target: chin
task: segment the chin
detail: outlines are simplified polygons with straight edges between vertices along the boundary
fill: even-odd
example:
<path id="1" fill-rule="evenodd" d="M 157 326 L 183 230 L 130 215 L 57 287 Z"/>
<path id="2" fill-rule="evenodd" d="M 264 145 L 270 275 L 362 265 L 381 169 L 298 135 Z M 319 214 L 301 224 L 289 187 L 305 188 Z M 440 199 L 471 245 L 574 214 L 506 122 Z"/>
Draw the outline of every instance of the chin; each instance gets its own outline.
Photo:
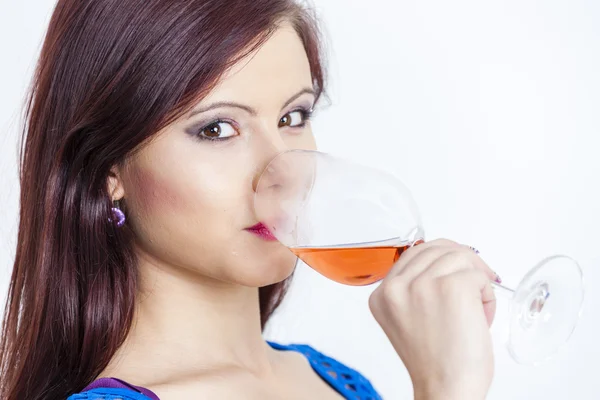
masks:
<path id="1" fill-rule="evenodd" d="M 297 262 L 297 257 L 287 249 L 284 249 L 284 252 L 279 252 L 276 254 L 268 254 L 252 259 L 243 266 L 244 270 L 239 275 L 244 285 L 252 287 L 263 287 L 283 281 L 292 275 L 295 269 Z"/>

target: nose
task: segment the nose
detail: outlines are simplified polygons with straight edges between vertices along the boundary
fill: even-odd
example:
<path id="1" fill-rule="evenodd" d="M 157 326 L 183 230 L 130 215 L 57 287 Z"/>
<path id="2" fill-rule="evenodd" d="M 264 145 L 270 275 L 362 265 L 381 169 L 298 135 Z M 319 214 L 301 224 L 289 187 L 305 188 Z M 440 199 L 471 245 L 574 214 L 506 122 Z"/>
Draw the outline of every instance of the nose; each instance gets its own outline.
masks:
<path id="1" fill-rule="evenodd" d="M 279 169 L 274 168 L 273 162 L 279 154 L 280 154 L 290 149 L 286 145 L 278 131 L 277 134 L 271 135 L 265 138 L 257 144 L 258 150 L 257 164 L 255 168 L 255 172 L 252 181 L 252 188 L 255 193 L 260 182 L 261 187 L 264 185 L 268 185 L 267 187 L 280 184 L 282 179 L 281 172 Z"/>
<path id="2" fill-rule="evenodd" d="M 264 169 L 255 187 L 254 208 L 256 218 L 268 227 L 282 243 L 287 244 L 293 243 L 297 240 L 296 233 L 299 221 L 304 220 L 303 215 L 307 201 L 310 197 L 315 179 L 316 171 L 315 164 L 316 160 L 315 153 L 301 149 L 292 149 L 278 154 L 270 161 Z"/>

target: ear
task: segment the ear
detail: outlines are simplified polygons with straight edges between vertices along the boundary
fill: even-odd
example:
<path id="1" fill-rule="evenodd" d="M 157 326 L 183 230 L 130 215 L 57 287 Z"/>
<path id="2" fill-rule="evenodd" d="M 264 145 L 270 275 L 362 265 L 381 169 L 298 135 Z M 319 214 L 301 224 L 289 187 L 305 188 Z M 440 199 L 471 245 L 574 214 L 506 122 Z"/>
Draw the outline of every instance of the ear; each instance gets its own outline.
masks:
<path id="1" fill-rule="evenodd" d="M 113 166 L 110 171 L 107 181 L 108 188 L 108 192 L 110 196 L 112 201 L 119 200 L 124 197 L 125 193 L 121 176 L 120 168 L 116 166 Z"/>

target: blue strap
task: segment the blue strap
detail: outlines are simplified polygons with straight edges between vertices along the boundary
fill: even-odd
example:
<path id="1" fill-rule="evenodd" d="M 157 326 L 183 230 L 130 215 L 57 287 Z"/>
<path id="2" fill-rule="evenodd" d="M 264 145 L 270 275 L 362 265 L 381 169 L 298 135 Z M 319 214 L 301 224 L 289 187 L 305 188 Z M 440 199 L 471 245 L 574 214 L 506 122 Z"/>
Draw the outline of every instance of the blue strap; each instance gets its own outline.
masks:
<path id="1" fill-rule="evenodd" d="M 150 400 L 150 398 L 143 394 L 127 388 L 96 388 L 79 393 L 68 396 L 67 400 Z"/>
<path id="2" fill-rule="evenodd" d="M 314 371 L 334 389 L 341 394 L 347 399 L 358 400 L 381 400 L 381 397 L 367 379 L 357 371 L 318 351 L 308 345 L 302 344 L 283 345 L 271 342 L 267 342 L 274 348 L 280 350 L 291 350 L 300 352 L 308 359 Z"/>

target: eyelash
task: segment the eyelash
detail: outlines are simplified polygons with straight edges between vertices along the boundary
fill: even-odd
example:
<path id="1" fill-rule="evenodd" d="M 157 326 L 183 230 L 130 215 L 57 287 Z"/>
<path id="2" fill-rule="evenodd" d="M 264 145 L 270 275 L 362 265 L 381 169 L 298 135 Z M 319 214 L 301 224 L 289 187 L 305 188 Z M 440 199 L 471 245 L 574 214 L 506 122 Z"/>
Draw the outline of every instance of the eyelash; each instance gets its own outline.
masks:
<path id="1" fill-rule="evenodd" d="M 313 109 L 307 109 L 302 107 L 293 110 L 287 113 L 286 115 L 291 114 L 295 112 L 299 112 L 302 116 L 302 123 L 292 128 L 301 128 L 305 127 L 306 123 L 307 122 L 311 120 L 313 113 Z"/>
<path id="2" fill-rule="evenodd" d="M 210 137 L 202 135 L 202 132 L 213 125 L 217 125 L 222 123 L 226 123 L 232 125 L 234 129 L 238 130 L 237 129 L 232 121 L 219 118 L 205 125 L 198 129 L 195 135 L 198 140 L 207 141 L 216 141 L 214 142 L 230 140 L 233 136 L 223 137 L 224 138 L 216 137 Z"/>
<path id="3" fill-rule="evenodd" d="M 217 142 L 230 140 L 234 136 L 225 137 L 221 138 L 217 137 L 212 138 L 207 136 L 203 136 L 201 132 L 214 125 L 222 123 L 226 123 L 231 125 L 237 130 L 234 123 L 229 120 L 219 118 L 219 119 L 214 120 L 198 129 L 195 135 L 198 140 L 204 141 L 208 141 Z M 304 128 L 307 122 L 311 120 L 314 112 L 312 108 L 308 109 L 301 107 L 296 109 L 292 110 L 285 114 L 286 115 L 291 114 L 295 112 L 300 112 L 302 116 L 302 123 L 298 125 L 290 128 Z"/>

